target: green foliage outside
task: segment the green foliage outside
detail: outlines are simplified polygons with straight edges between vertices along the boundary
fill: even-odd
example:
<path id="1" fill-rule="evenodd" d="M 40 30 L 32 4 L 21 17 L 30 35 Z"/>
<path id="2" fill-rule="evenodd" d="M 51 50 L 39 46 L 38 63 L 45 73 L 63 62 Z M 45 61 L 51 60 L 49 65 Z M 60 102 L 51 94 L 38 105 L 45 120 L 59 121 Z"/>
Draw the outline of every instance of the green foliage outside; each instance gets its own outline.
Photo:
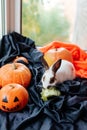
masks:
<path id="1" fill-rule="evenodd" d="M 27 3 L 26 1 L 25 3 L 26 0 L 23 0 L 22 17 L 22 34 L 30 38 L 35 41 L 36 45 L 41 46 L 45 45 L 46 44 L 55 40 L 55 41 L 57 40 L 64 41 L 68 41 L 69 35 L 69 23 L 65 17 L 64 16 L 60 9 L 59 10 L 58 5 L 53 8 L 50 10 L 46 10 L 44 9 L 44 5 L 42 1 L 40 0 L 27 0 Z"/>

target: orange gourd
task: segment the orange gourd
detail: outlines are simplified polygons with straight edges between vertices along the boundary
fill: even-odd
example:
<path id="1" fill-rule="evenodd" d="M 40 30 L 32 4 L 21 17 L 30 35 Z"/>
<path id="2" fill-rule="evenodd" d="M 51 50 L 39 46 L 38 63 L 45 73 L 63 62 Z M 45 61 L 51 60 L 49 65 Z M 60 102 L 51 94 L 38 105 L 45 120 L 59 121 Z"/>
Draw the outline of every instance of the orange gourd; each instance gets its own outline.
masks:
<path id="1" fill-rule="evenodd" d="M 26 88 L 29 86 L 31 79 L 32 76 L 30 71 L 28 67 L 27 68 L 24 64 L 18 63 L 11 63 L 3 65 L 0 69 L 0 87 L 2 87 L 10 83 L 17 83 L 22 85 Z"/>
<path id="2" fill-rule="evenodd" d="M 5 85 L 2 89 L 1 87 L 0 94 L 0 109 L 6 112 L 13 112 L 18 111 L 24 108 L 27 104 L 29 99 L 29 95 L 26 89 L 22 86 L 18 84 L 13 83 L 11 84 Z"/>
<path id="3" fill-rule="evenodd" d="M 71 62 L 73 62 L 73 60 L 71 52 L 64 48 L 54 48 L 56 49 L 51 49 L 47 51 L 44 55 L 44 58 L 48 64 L 50 66 L 59 59 L 63 59 L 67 60 Z"/>
<path id="4" fill-rule="evenodd" d="M 18 56 L 12 61 L 15 62 L 23 62 L 27 64 L 29 63 L 27 58 L 26 58 L 22 56 Z"/>

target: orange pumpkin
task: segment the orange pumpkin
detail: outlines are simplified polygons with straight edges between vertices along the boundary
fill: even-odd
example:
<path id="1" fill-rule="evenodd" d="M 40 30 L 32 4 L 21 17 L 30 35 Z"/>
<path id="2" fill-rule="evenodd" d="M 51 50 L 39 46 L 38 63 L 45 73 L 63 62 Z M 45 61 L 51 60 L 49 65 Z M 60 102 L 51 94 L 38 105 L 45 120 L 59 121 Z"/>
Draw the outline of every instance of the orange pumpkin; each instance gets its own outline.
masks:
<path id="1" fill-rule="evenodd" d="M 23 62 L 27 64 L 29 63 L 27 58 L 26 58 L 22 56 L 18 56 L 12 61 L 15 62 Z"/>
<path id="2" fill-rule="evenodd" d="M 63 59 L 67 60 L 71 62 L 73 62 L 73 60 L 71 52 L 64 48 L 57 48 L 55 49 L 51 49 L 47 51 L 44 55 L 44 58 L 48 64 L 50 66 L 59 59 Z"/>
<path id="3" fill-rule="evenodd" d="M 16 83 L 12 84 L 9 84 L 5 86 L 2 88 L 1 87 L 0 94 L 0 109 L 7 112 L 11 112 L 18 111 L 24 108 L 27 104 L 29 99 L 29 95 L 26 89 L 22 86 L 18 84 L 14 84 Z"/>
<path id="4" fill-rule="evenodd" d="M 0 70 L 0 87 L 4 87 L 3 86 L 8 84 L 11 83 L 17 83 L 22 85 L 27 88 L 29 86 L 31 79 L 31 75 L 32 77 L 30 70 L 28 69 L 29 68 L 24 65 L 25 64 L 18 63 L 11 63 L 7 64 L 1 67 Z"/>

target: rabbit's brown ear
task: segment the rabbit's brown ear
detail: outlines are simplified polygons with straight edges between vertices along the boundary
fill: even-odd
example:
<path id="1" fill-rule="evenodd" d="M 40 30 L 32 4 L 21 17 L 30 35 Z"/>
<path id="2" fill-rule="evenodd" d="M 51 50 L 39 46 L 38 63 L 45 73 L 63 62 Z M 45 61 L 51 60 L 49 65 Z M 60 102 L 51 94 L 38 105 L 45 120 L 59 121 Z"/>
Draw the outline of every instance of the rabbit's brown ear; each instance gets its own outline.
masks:
<path id="1" fill-rule="evenodd" d="M 44 58 L 44 57 L 41 58 L 42 62 L 42 63 L 46 70 L 50 69 L 49 68 L 49 66 Z"/>
<path id="2" fill-rule="evenodd" d="M 63 60 L 60 59 L 54 63 L 52 67 L 52 70 L 55 74 L 56 72 L 60 67 L 61 65 L 61 61 Z"/>

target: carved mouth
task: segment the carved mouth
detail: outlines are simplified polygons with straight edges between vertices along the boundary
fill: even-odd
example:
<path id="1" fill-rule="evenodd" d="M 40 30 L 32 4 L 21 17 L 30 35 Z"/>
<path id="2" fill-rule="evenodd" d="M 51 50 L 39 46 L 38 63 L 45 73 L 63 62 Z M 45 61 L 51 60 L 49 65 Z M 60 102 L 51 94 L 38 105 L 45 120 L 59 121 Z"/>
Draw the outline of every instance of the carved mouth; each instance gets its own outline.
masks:
<path id="1" fill-rule="evenodd" d="M 16 105 L 16 106 L 12 108 L 8 108 L 8 107 L 2 105 L 2 108 L 7 111 L 12 112 L 18 110 L 20 108 L 20 104 Z"/>

